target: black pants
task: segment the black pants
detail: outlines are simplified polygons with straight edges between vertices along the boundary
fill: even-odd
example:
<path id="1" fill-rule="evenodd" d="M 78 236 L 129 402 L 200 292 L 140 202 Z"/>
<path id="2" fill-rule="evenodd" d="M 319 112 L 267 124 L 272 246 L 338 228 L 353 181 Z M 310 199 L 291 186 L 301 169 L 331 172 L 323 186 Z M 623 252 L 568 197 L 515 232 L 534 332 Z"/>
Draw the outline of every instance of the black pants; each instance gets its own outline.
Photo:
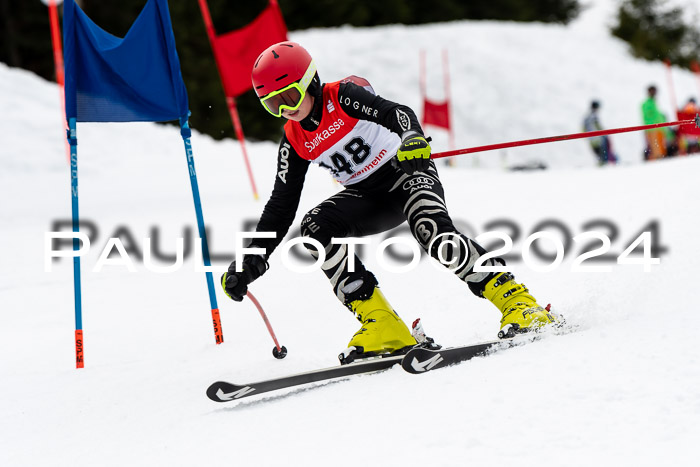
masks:
<path id="1" fill-rule="evenodd" d="M 351 301 L 365 298 L 372 294 L 376 280 L 356 256 L 348 258 L 347 244 L 331 244 L 331 238 L 361 237 L 388 231 L 407 221 L 412 234 L 424 250 L 451 270 L 466 283 L 475 295 L 480 296 L 486 283 L 498 273 L 474 272 L 473 267 L 478 258 L 486 252 L 482 247 L 457 231 L 447 211 L 443 189 L 433 162 L 427 172 L 408 175 L 393 165 L 387 164 L 370 177 L 332 196 L 307 213 L 302 220 L 301 229 L 302 235 L 317 240 L 325 249 L 325 259 L 322 268 L 329 279 L 336 295 L 346 306 Z M 486 260 L 485 265 L 503 264 L 502 260 L 497 258 Z M 307 245 L 312 255 L 318 259 L 318 253 L 314 247 Z M 354 273 L 348 271 L 350 261 L 354 261 Z"/>

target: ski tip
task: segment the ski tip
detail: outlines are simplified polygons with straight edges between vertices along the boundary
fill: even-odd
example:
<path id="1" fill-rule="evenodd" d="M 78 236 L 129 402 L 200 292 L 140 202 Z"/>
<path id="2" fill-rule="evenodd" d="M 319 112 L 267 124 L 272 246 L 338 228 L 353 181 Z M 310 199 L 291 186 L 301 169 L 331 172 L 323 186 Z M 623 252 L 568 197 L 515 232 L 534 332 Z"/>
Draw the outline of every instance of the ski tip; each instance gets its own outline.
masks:
<path id="1" fill-rule="evenodd" d="M 401 363 L 402 368 L 406 371 L 413 374 L 421 374 L 430 370 L 443 361 L 443 359 L 438 350 L 432 350 L 421 347 L 415 347 L 406 354 Z"/>
<path id="2" fill-rule="evenodd" d="M 217 391 L 221 386 L 221 385 L 226 383 L 224 383 L 219 381 L 212 384 L 207 388 L 206 393 L 207 397 L 211 400 L 217 402 L 225 402 L 217 396 Z"/>
<path id="3" fill-rule="evenodd" d="M 251 386 L 240 386 L 225 382 L 218 381 L 212 384 L 206 391 L 208 398 L 216 402 L 228 402 L 252 395 L 256 390 L 256 388 Z"/>

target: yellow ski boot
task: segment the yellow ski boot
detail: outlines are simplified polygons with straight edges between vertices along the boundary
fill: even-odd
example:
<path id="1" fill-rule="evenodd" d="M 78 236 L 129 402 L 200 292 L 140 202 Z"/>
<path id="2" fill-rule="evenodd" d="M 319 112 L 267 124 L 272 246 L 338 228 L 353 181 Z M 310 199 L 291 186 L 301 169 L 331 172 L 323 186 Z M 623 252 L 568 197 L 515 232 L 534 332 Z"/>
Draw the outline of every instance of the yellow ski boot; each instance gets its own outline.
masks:
<path id="1" fill-rule="evenodd" d="M 524 285 L 516 283 L 511 273 L 501 273 L 488 282 L 483 292 L 483 296 L 493 303 L 502 312 L 501 328 L 498 334 L 498 338 L 505 338 L 512 337 L 519 333 L 525 333 L 550 324 L 556 324 L 560 322 L 549 310 L 549 304 L 546 309 L 536 303 L 535 299 Z"/>
<path id="2" fill-rule="evenodd" d="M 342 364 L 349 363 L 358 358 L 362 358 L 384 354 L 400 353 L 409 349 L 417 343 L 406 325 L 392 308 L 378 287 L 375 287 L 371 297 L 365 300 L 357 300 L 350 303 L 350 307 L 362 324 L 360 330 L 354 334 L 348 345 L 348 348 L 338 356 Z"/>

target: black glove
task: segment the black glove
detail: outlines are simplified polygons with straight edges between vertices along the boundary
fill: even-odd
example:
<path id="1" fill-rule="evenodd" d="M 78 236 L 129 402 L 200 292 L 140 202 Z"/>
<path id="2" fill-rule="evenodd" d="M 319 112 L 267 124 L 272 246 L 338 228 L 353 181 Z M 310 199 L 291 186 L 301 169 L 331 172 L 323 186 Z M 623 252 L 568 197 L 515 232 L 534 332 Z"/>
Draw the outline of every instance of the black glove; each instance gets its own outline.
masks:
<path id="1" fill-rule="evenodd" d="M 269 266 L 263 256 L 259 255 L 246 255 L 243 262 L 241 272 L 236 272 L 236 261 L 232 262 L 227 272 L 222 275 L 221 280 L 221 284 L 227 296 L 233 300 L 240 302 L 247 293 L 247 286 L 252 282 L 265 273 Z"/>
<path id="2" fill-rule="evenodd" d="M 431 149 L 429 144 L 430 138 L 426 139 L 415 131 L 411 131 L 402 136 L 402 143 L 397 152 L 397 158 L 401 169 L 406 173 L 410 175 L 416 172 L 424 172 L 428 169 L 430 160 Z"/>

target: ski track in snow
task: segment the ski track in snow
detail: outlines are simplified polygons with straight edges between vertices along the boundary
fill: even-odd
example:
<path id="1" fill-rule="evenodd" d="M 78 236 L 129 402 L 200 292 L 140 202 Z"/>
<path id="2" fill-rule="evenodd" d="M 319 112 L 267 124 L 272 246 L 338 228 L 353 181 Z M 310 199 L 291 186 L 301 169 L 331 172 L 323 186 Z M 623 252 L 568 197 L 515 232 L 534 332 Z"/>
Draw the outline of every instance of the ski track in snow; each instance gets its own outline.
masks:
<path id="1" fill-rule="evenodd" d="M 246 465 L 494 465 L 695 465 L 693 446 L 700 435 L 700 371 L 692 281 L 696 273 L 700 157 L 641 164 L 642 134 L 612 136 L 623 163 L 617 167 L 597 168 L 585 140 L 552 144 L 459 158 L 457 167 L 440 169 L 451 215 L 480 233 L 490 221 L 506 218 L 523 229 L 517 249 L 540 220 L 557 219 L 578 235 L 588 221 L 605 218 L 620 229 L 610 251 L 618 255 L 648 222 L 657 219 L 665 252 L 649 274 L 638 265 L 613 265 L 610 273 L 572 273 L 572 254 L 553 272 L 541 273 L 515 261 L 513 270 L 541 302 L 549 303 L 582 329 L 421 376 L 411 376 L 399 368 L 324 384 L 315 384 L 221 405 L 209 401 L 204 392 L 212 381 L 249 382 L 333 365 L 359 323 L 334 298 L 322 273 L 292 274 L 274 254 L 269 272 L 252 286 L 289 356 L 281 361 L 271 357 L 272 342 L 252 302 L 233 303 L 217 290 L 225 343 L 214 345 L 206 283 L 190 256 L 178 272 L 158 275 L 136 261 L 134 274 L 117 265 L 92 272 L 109 235 L 125 225 L 139 247 L 157 226 L 161 249 L 169 253 L 186 226 L 196 226 L 182 142 L 176 128 L 149 124 L 79 124 L 80 216 L 99 225 L 99 234 L 82 266 L 86 369 L 74 370 L 72 262 L 64 258 L 44 272 L 44 236 L 56 219 L 70 219 L 70 176 L 63 148 L 57 87 L 27 72 L 0 65 L 0 103 L 6 136 L 0 154 L 0 265 L 0 466 Z M 660 84 L 659 106 L 669 109 L 664 66 L 629 58 L 625 45 L 604 33 L 607 10 L 599 3 L 570 26 L 467 21 L 412 27 L 315 29 L 291 34 L 314 54 L 322 78 L 328 82 L 354 73 L 369 79 L 379 94 L 419 109 L 417 47 L 428 48 L 429 80 L 441 84 L 439 50 L 449 47 L 458 147 L 577 132 L 592 97 L 602 99 L 602 122 L 607 127 L 639 125 L 639 108 L 647 83 Z M 428 333 L 447 346 L 491 339 L 498 330 L 498 313 L 487 301 L 475 299 L 463 284 L 425 260 L 408 274 L 390 274 L 368 253 L 366 263 L 376 274 L 388 298 L 407 323 L 420 316 Z M 193 143 L 206 224 L 211 227 L 210 248 L 217 254 L 230 254 L 244 220 L 257 219 L 264 202 L 253 202 L 238 145 L 231 141 L 219 142 L 194 132 Z M 273 186 L 276 143 L 247 143 L 263 201 Z M 339 189 L 324 172 L 310 169 L 298 217 Z M 698 92 L 692 75 L 673 69 L 679 100 Z M 500 168 L 540 160 L 551 170 L 515 173 Z M 445 137 L 435 130 L 434 151 L 447 150 Z M 439 99 L 442 88 L 436 84 L 429 93 Z M 366 251 L 371 252 L 383 237 L 376 237 Z"/>

